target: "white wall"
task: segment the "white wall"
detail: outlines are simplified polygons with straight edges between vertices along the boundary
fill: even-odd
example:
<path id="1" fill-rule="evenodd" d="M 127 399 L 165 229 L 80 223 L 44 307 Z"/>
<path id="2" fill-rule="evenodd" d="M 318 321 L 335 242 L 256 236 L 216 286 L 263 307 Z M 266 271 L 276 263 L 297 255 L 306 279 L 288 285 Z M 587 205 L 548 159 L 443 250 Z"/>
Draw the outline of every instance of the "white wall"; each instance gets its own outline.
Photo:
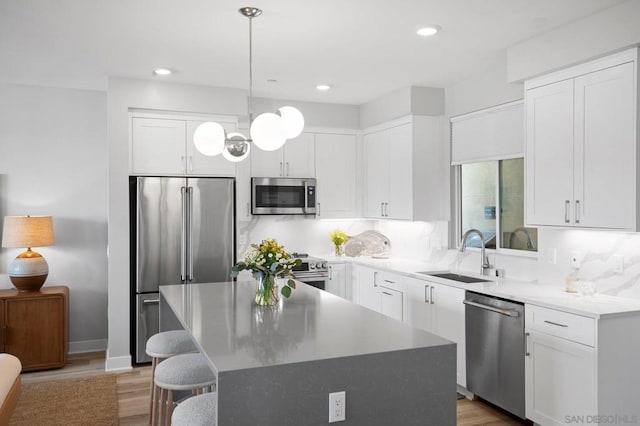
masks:
<path id="1" fill-rule="evenodd" d="M 602 56 L 617 50 L 636 45 L 640 42 L 640 1 L 630 0 L 621 4 L 560 27 L 512 46 L 508 50 L 508 81 L 521 81 L 542 74 Z"/>
<path id="2" fill-rule="evenodd" d="M 444 90 L 440 88 L 410 86 L 399 89 L 375 99 L 360 106 L 360 127 L 364 129 L 370 127 L 409 115 L 425 115 L 438 116 L 444 114 Z"/>
<path id="3" fill-rule="evenodd" d="M 0 83 L 0 215 L 51 215 L 53 219 L 56 245 L 37 249 L 49 262 L 50 274 L 44 286 L 65 285 L 70 288 L 70 351 L 105 349 L 107 335 L 107 198 L 106 93 L 97 91 L 51 88 Z M 6 274 L 8 263 L 22 250 L 2 248 L 0 252 L 0 288 L 13 287 Z"/>

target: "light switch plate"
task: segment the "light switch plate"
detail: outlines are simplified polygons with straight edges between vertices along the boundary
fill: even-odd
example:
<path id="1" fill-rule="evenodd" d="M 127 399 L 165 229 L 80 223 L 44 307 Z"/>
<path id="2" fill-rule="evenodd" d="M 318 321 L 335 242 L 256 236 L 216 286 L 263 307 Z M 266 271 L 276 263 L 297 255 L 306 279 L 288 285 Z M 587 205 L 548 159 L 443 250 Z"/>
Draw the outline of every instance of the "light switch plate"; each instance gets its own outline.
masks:
<path id="1" fill-rule="evenodd" d="M 555 265 L 557 262 L 557 249 L 555 248 L 548 248 L 547 251 L 547 262 L 550 264 Z"/>

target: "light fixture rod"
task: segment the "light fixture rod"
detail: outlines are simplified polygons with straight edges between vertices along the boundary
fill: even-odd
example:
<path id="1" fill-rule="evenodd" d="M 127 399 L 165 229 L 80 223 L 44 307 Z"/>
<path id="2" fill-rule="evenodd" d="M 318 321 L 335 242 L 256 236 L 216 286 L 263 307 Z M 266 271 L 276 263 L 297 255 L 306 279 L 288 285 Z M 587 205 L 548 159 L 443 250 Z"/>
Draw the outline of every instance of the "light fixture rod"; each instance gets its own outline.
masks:
<path id="1" fill-rule="evenodd" d="M 253 122 L 253 108 L 252 83 L 253 79 L 252 78 L 252 19 L 261 15 L 262 11 L 261 9 L 253 7 L 244 7 L 239 9 L 239 12 L 245 17 L 249 18 L 249 96 L 248 107 L 249 123 Z"/>
<path id="2" fill-rule="evenodd" d="M 248 106 L 249 110 L 249 123 L 253 122 L 253 117 L 252 98 L 253 100 L 252 91 L 252 21 L 253 17 L 251 15 L 249 18 L 249 102 Z"/>

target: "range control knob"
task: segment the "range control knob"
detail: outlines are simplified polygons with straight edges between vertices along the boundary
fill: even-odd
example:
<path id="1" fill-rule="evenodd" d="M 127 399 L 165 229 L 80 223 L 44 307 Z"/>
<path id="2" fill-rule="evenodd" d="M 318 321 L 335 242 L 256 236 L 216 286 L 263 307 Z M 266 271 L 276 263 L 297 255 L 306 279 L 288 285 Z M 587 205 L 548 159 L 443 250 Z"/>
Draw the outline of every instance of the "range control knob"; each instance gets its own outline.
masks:
<path id="1" fill-rule="evenodd" d="M 316 266 L 315 263 L 311 262 L 309 262 L 309 269 L 315 269 Z"/>
<path id="2" fill-rule="evenodd" d="M 325 269 L 329 266 L 328 265 L 326 261 L 324 263 L 323 261 L 321 267 Z"/>

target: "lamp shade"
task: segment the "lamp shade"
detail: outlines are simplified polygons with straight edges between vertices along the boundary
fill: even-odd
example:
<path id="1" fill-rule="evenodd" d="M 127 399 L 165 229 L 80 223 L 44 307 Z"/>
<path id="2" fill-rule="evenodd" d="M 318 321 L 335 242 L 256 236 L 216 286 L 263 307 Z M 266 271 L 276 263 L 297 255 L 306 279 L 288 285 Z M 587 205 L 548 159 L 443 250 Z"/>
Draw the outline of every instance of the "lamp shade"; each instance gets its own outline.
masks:
<path id="1" fill-rule="evenodd" d="M 252 123 L 250 129 L 251 138 L 257 147 L 265 151 L 273 151 L 283 146 L 286 141 L 284 123 L 282 119 L 279 115 L 272 113 L 263 113 L 256 118 Z"/>
<path id="2" fill-rule="evenodd" d="M 285 131 L 285 135 L 287 139 L 292 139 L 300 135 L 304 127 L 304 118 L 302 114 L 299 110 L 294 107 L 288 106 L 282 106 L 278 111 L 283 121 Z"/>
<path id="3" fill-rule="evenodd" d="M 197 127 L 193 137 L 194 143 L 198 151 L 204 155 L 209 156 L 214 156 L 218 155 L 223 151 L 226 137 L 224 128 L 219 123 L 213 122 L 204 122 Z"/>
<path id="4" fill-rule="evenodd" d="M 52 217 L 50 216 L 5 216 L 3 229 L 2 246 L 10 248 L 26 248 L 47 246 L 55 244 Z"/>

